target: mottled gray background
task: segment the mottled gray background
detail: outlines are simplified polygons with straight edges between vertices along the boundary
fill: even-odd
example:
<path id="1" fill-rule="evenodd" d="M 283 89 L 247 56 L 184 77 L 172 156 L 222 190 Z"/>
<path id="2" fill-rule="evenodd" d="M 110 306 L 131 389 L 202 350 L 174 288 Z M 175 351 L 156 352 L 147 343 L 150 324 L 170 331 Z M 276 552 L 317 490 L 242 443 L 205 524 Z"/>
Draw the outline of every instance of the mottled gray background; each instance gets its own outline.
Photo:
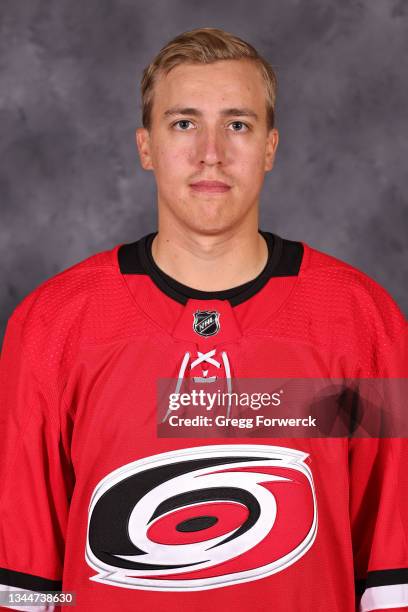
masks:
<path id="1" fill-rule="evenodd" d="M 176 34 L 200 26 L 219 26 L 248 40 L 274 65 L 279 81 L 277 119 L 280 141 L 275 169 L 267 177 L 262 199 L 261 227 L 291 239 L 301 239 L 364 270 L 384 286 L 407 313 L 407 175 L 408 141 L 406 127 L 408 100 L 408 2 L 404 0 L 237 0 L 232 1 L 60 0 L 0 0 L 0 118 L 1 124 L 0 209 L 1 334 L 14 306 L 43 280 L 95 252 L 134 240 L 156 227 L 154 176 L 140 169 L 134 141 L 134 130 L 140 123 L 139 79 L 143 68 L 166 42 Z"/>

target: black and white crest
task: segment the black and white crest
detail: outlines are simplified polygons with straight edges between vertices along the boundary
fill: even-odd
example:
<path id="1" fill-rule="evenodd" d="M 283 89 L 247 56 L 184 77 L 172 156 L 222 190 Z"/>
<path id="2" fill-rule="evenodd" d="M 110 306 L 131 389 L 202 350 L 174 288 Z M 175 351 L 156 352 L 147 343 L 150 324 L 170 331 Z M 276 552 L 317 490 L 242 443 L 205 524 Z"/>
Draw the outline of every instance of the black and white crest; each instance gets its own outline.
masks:
<path id="1" fill-rule="evenodd" d="M 221 317 L 217 311 L 196 311 L 194 314 L 193 328 L 196 333 L 204 337 L 216 335 L 220 329 L 219 317 Z"/>

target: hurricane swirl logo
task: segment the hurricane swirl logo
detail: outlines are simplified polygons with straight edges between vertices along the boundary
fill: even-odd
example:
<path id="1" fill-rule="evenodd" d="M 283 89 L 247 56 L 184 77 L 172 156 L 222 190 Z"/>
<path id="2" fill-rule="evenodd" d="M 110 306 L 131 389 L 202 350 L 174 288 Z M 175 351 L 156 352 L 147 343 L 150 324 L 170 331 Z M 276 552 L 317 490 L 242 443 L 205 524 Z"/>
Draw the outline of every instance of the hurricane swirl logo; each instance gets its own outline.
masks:
<path id="1" fill-rule="evenodd" d="M 300 451 L 283 447 L 264 445 L 231 444 L 186 448 L 147 457 L 120 467 L 100 481 L 93 492 L 89 507 L 85 560 L 97 573 L 90 580 L 125 588 L 162 591 L 194 591 L 232 586 L 244 582 L 261 579 L 284 570 L 299 560 L 313 544 L 317 530 L 316 498 L 311 470 L 306 462 L 308 455 Z"/>

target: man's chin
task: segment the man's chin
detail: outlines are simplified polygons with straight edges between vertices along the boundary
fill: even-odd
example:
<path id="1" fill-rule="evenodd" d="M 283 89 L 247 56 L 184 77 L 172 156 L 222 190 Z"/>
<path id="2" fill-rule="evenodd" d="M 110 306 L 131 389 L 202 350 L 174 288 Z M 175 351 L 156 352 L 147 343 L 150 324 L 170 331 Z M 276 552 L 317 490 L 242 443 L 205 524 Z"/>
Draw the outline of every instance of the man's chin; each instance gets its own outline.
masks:
<path id="1" fill-rule="evenodd" d="M 192 232 L 197 234 L 210 236 L 221 235 L 227 232 L 237 225 L 236 220 L 234 219 L 218 219 L 201 217 L 200 219 L 193 219 L 191 217 L 185 220 L 185 224 L 189 232 Z"/>
<path id="2" fill-rule="evenodd" d="M 240 225 L 240 219 L 243 223 L 249 211 L 242 211 L 239 215 L 232 201 L 228 202 L 209 198 L 197 198 L 195 199 L 181 199 L 175 206 L 175 202 L 168 203 L 162 200 L 159 204 L 159 217 L 161 216 L 165 224 L 181 228 L 185 228 L 185 232 L 205 235 L 219 235 L 232 230 Z"/>

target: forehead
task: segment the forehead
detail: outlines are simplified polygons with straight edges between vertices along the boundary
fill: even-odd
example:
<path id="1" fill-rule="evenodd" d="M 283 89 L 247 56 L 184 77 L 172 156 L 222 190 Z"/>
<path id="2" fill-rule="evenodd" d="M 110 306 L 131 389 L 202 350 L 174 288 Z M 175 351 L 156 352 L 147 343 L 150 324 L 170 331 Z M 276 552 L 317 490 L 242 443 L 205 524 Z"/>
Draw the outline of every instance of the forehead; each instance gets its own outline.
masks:
<path id="1" fill-rule="evenodd" d="M 246 105 L 262 113 L 261 108 L 265 106 L 266 87 L 261 72 L 253 61 L 243 60 L 221 60 L 210 64 L 202 64 L 184 63 L 175 67 L 166 75 L 160 75 L 155 85 L 154 94 L 154 107 L 157 112 L 161 112 L 171 106 L 181 104 L 191 106 L 203 107 L 207 104 L 213 104 L 237 106 Z"/>

